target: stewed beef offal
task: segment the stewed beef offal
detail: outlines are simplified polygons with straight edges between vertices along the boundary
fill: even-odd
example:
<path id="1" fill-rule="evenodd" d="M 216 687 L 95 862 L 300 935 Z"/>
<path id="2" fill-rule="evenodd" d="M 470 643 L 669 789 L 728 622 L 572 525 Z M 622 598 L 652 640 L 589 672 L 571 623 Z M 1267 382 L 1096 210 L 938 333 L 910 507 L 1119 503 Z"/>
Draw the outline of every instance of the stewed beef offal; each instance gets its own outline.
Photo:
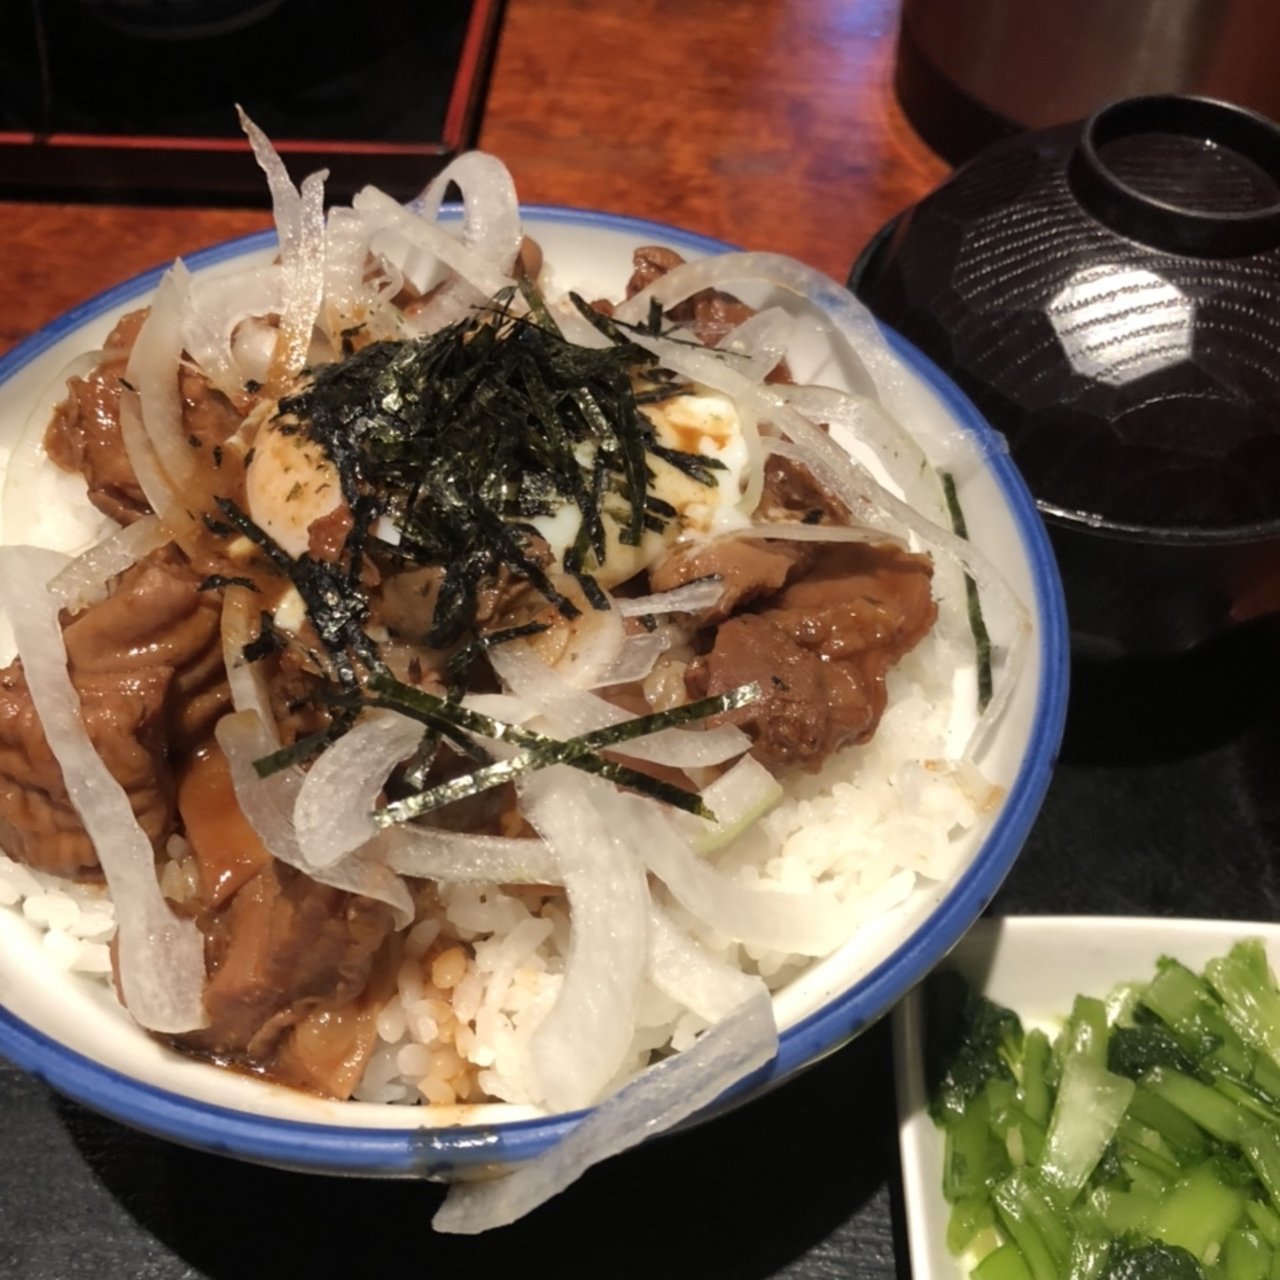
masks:
<path id="1" fill-rule="evenodd" d="M 213 725 L 230 704 L 221 646 L 222 574 L 256 574 L 265 634 L 274 585 L 250 563 L 228 565 L 222 543 L 211 549 L 198 543 L 151 554 L 113 581 L 106 599 L 63 621 L 70 671 L 90 738 L 130 801 L 163 871 L 162 884 L 178 911 L 196 920 L 205 938 L 207 1026 L 177 1039 L 178 1047 L 326 1095 L 349 1097 L 376 1043 L 376 1011 L 393 989 L 402 954 L 389 907 L 319 883 L 273 858 L 239 808 L 226 759 L 213 738 Z M 774 770 L 817 769 L 834 750 L 871 738 L 885 706 L 886 672 L 924 637 L 935 619 L 930 561 L 893 543 L 849 541 L 844 527 L 827 540 L 768 537 L 767 522 L 846 527 L 849 513 L 798 461 L 775 453 L 766 462 L 763 494 L 750 532 L 709 541 L 678 540 L 626 586 L 625 594 L 649 594 L 710 577 L 721 584 L 720 599 L 697 614 L 675 614 L 671 670 L 691 698 L 726 693 L 755 682 L 762 696 L 724 717 L 746 730 L 756 756 Z M 0 845 L 15 858 L 43 871 L 81 880 L 100 876 L 97 855 L 72 805 L 35 710 L 20 661 L 0 673 Z M 409 567 L 369 547 L 350 553 L 351 510 L 344 505 L 310 525 L 309 557 L 320 565 L 358 554 L 349 579 L 367 590 L 368 625 L 385 635 L 385 664 L 407 683 L 436 690 L 453 649 L 429 648 L 444 566 Z M 46 437 L 51 458 L 84 476 L 95 504 L 124 524 L 149 510 L 123 450 L 120 421 L 123 378 L 138 319 L 125 318 L 96 370 L 72 382 Z M 317 642 L 306 621 L 296 641 L 258 657 L 285 744 L 326 729 L 330 714 L 313 694 Z M 192 448 L 210 454 L 232 435 L 246 410 L 186 372 L 182 376 L 183 424 Z M 531 584 L 505 567 L 475 591 L 472 632 L 485 636 L 528 626 Z M 735 299 L 708 291 L 680 305 L 678 317 L 713 342 L 750 312 Z M 505 834 L 502 805 L 465 803 L 440 811 L 445 826 Z M 630 293 L 679 262 L 664 250 L 641 250 Z M 644 681 L 601 691 L 632 713 L 653 707 Z M 540 571 L 556 572 L 546 547 L 534 539 L 528 554 Z M 557 585 L 587 609 L 579 585 L 561 573 Z M 567 629 L 571 624 L 546 607 L 537 616 Z M 542 655 L 557 653 L 554 634 L 537 641 Z M 434 892 L 430 883 L 410 882 L 420 902 Z"/>
<path id="2" fill-rule="evenodd" d="M 90 739 L 114 777 L 123 785 L 141 826 L 158 850 L 175 830 L 175 772 L 187 747 L 209 732 L 228 699 L 219 641 L 219 603 L 211 594 L 197 592 L 194 574 L 174 557 L 158 552 L 123 573 L 110 597 L 72 618 L 63 629 L 69 665 Z M 69 799 L 60 770 L 41 727 L 20 662 L 0 671 L 0 844 L 15 857 L 40 870 L 67 877 L 93 876 L 98 872 L 98 858 Z"/>
<path id="3" fill-rule="evenodd" d="M 870 739 L 886 706 L 885 676 L 890 668 L 925 636 L 937 614 L 931 592 L 932 562 L 888 544 L 824 544 L 804 569 L 779 589 L 716 627 L 710 649 L 690 665 L 685 677 L 690 693 L 697 697 L 720 694 L 752 681 L 761 686 L 762 698 L 723 717 L 741 726 L 753 739 L 753 754 L 774 769 L 797 765 L 816 770 L 833 750 Z M 774 554 L 767 545 L 757 551 L 763 573 L 769 573 Z"/>
<path id="4" fill-rule="evenodd" d="M 220 644 L 220 602 L 175 555 L 166 552 L 151 555 L 125 572 L 107 598 L 80 613 L 63 627 L 69 668 L 90 739 L 131 802 L 135 815 L 160 858 L 169 857 L 172 837 L 181 836 L 180 861 L 192 871 L 195 885 L 174 905 L 195 918 L 206 937 L 208 1026 L 182 1040 L 193 1051 L 254 1067 L 270 1062 L 275 1078 L 333 1096 L 347 1096 L 372 1045 L 372 1021 L 361 1004 L 374 962 L 391 930 L 391 914 L 386 905 L 327 887 L 277 862 L 267 853 L 237 805 L 226 764 L 212 738 L 213 725 L 230 703 Z M 0 844 L 14 857 L 39 870 L 70 878 L 95 879 L 100 873 L 97 855 L 69 799 L 61 772 L 39 720 L 20 662 L 0 672 Z"/>
<path id="5" fill-rule="evenodd" d="M 83 377 L 69 378 L 66 397 L 58 406 L 45 434 L 45 447 L 50 458 L 62 468 L 82 474 L 88 485 L 88 499 L 102 512 L 123 525 L 131 523 L 150 511 L 123 444 L 120 399 L 131 392 L 125 376 L 131 350 L 148 312 L 144 309 L 126 314 L 108 335 L 100 362 Z M 208 380 L 194 369 L 183 367 L 178 388 L 183 402 L 183 427 L 194 447 L 212 449 L 226 440 L 239 427 L 245 404 L 237 405 L 210 386 Z"/>

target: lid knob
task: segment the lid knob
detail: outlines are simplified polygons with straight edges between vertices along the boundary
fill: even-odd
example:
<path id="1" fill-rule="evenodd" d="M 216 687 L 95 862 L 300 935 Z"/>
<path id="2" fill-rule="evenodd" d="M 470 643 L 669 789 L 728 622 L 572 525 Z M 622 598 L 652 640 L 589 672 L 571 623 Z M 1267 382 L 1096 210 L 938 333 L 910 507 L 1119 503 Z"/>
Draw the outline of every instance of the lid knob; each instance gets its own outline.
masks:
<path id="1" fill-rule="evenodd" d="M 1126 99 L 1103 108 L 1086 121 L 1069 163 L 1068 176 L 1074 195 L 1088 213 L 1117 233 L 1161 250 L 1200 257 L 1239 257 L 1280 246 L 1280 128 L 1263 116 L 1231 104 L 1189 96 L 1165 95 Z"/>

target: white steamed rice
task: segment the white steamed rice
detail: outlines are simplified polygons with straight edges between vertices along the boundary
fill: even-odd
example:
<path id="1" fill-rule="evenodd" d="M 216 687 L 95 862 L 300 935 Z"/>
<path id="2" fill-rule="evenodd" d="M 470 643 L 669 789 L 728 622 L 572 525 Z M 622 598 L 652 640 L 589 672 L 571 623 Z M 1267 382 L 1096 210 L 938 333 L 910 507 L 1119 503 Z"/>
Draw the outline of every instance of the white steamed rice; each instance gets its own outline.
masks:
<path id="1" fill-rule="evenodd" d="M 889 674 L 890 703 L 872 742 L 836 753 L 819 773 L 789 777 L 785 798 L 750 831 L 711 857 L 743 883 L 795 891 L 832 887 L 850 908 L 851 925 L 881 917 L 903 903 L 920 883 L 944 881 L 955 868 L 965 835 L 993 798 L 989 785 L 948 761 L 953 690 L 939 685 L 932 637 Z M 556 1000 L 569 943 L 569 916 L 560 890 L 459 884 L 442 886 L 406 938 L 394 995 L 378 1014 L 378 1044 L 354 1097 L 373 1104 L 452 1104 L 490 1100 L 529 1105 L 527 1056 L 530 1039 Z M 45 951 L 54 966 L 109 983 L 114 910 L 103 886 L 71 883 L 27 868 L 0 854 L 0 905 L 20 911 L 44 936 Z M 612 1085 L 617 1088 L 646 1065 L 654 1053 L 686 1049 L 708 1024 L 646 980 L 629 1058 Z M 775 992 L 812 963 L 809 957 L 752 948 L 716 934 L 662 891 L 660 903 L 709 953 L 746 973 L 759 975 Z M 169 898 L 181 900 L 194 888 L 184 842 L 174 837 L 160 881 Z"/>

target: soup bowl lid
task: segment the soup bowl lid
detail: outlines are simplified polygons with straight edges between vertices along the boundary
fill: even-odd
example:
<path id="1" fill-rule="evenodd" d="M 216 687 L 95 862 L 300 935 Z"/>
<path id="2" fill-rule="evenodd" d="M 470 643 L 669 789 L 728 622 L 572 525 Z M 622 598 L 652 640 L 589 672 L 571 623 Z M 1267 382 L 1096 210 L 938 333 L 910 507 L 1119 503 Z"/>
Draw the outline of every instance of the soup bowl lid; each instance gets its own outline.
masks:
<path id="1" fill-rule="evenodd" d="M 880 230 L 854 266 L 849 285 L 878 316 L 925 351 L 957 381 L 1008 440 L 1011 453 L 1051 523 L 1150 541 L 1222 543 L 1280 538 L 1280 129 L 1264 117 L 1225 102 L 1173 95 L 1124 99 L 1079 122 L 1006 140 L 980 153 L 931 194 Z"/>

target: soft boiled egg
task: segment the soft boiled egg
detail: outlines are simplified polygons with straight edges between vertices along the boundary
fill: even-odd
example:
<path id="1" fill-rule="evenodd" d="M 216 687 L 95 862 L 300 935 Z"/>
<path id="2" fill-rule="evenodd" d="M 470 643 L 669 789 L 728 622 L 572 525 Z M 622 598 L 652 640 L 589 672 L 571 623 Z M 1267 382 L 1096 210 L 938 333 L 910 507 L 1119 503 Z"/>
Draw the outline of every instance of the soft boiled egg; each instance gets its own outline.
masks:
<path id="1" fill-rule="evenodd" d="M 308 438 L 295 422 L 276 417 L 265 423 L 254 438 L 252 457 L 246 473 L 246 500 L 250 518 L 295 560 L 308 549 L 310 524 L 334 512 L 343 501 L 339 472 L 320 445 Z"/>
<path id="2" fill-rule="evenodd" d="M 655 454 L 648 454 L 651 493 L 676 511 L 660 532 L 646 528 L 639 546 L 625 545 L 619 537 L 630 517 L 629 503 L 615 494 L 605 500 L 606 552 L 603 563 L 587 567 L 606 590 L 650 567 L 676 539 L 711 538 L 744 527 L 750 522 L 740 508 L 750 454 L 737 409 L 727 397 L 702 389 L 641 407 L 653 427 L 656 441 L 667 448 L 697 455 L 720 464 L 706 485 Z M 294 559 L 308 550 L 311 524 L 335 511 L 343 501 L 339 473 L 323 449 L 291 418 L 273 417 L 258 429 L 246 475 L 246 499 L 250 518 Z M 553 512 L 529 519 L 560 563 L 575 541 L 582 520 L 576 504 L 566 501 Z M 591 445 L 579 446 L 581 465 L 591 467 Z M 395 542 L 394 530 L 379 528 L 379 535 Z"/>
<path id="3" fill-rule="evenodd" d="M 736 408 L 728 398 L 704 389 L 640 407 L 653 426 L 655 439 L 661 446 L 721 463 L 721 468 L 711 472 L 712 484 L 703 484 L 656 454 L 648 455 L 651 494 L 676 510 L 661 532 L 646 529 L 638 546 L 621 543 L 620 534 L 630 518 L 630 504 L 618 496 L 606 500 L 604 525 L 606 549 L 603 563 L 586 566 L 602 587 L 611 588 L 649 567 L 678 539 L 716 537 L 750 523 L 740 506 L 750 454 Z M 551 513 L 529 519 L 559 562 L 574 544 L 582 520 L 577 506 L 567 501 Z M 579 457 L 585 468 L 590 466 L 590 456 Z"/>

